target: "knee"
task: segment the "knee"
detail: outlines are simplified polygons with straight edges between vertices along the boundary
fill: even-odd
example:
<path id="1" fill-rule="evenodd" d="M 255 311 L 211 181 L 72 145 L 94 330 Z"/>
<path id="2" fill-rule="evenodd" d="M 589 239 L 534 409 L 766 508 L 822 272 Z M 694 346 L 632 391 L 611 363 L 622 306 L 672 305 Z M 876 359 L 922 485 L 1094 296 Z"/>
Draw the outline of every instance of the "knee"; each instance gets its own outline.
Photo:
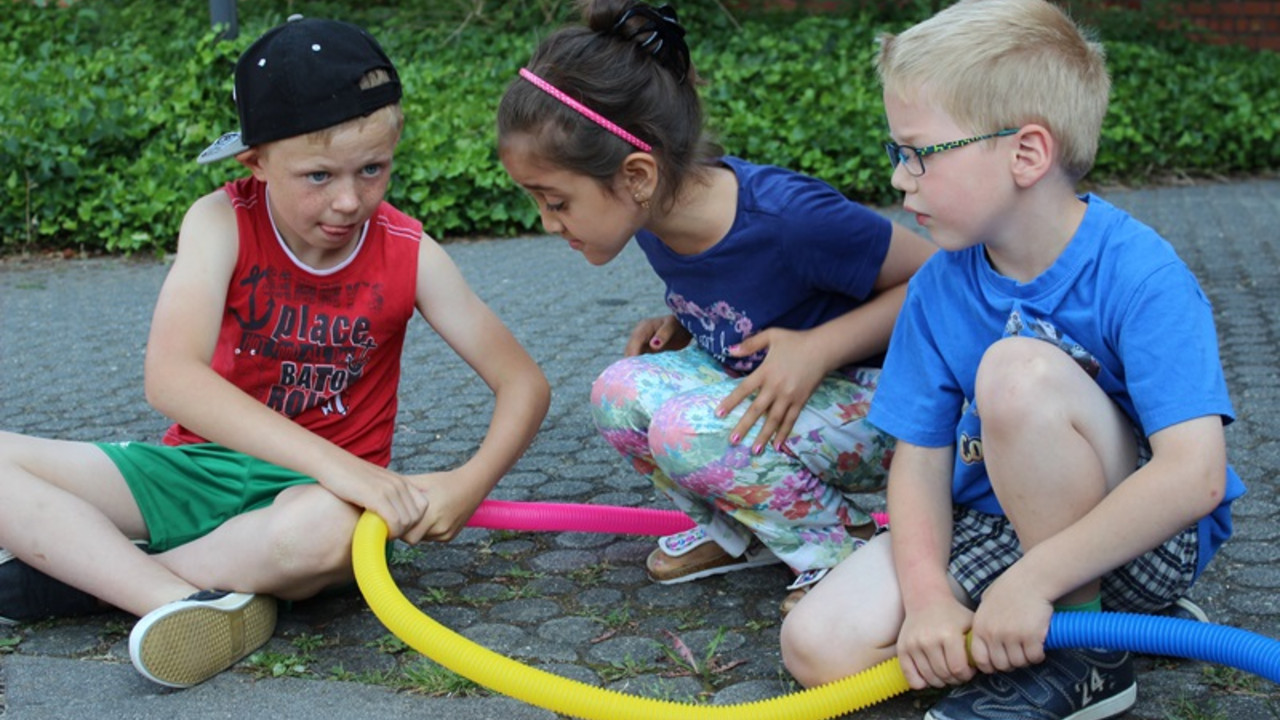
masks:
<path id="1" fill-rule="evenodd" d="M 590 411 L 593 423 L 611 444 L 625 454 L 644 454 L 644 449 L 636 447 L 636 436 L 644 437 L 650 423 L 649 411 L 642 393 L 642 388 L 637 381 L 640 371 L 635 358 L 625 358 L 614 363 L 598 376 L 592 385 L 590 397 Z"/>
<path id="2" fill-rule="evenodd" d="M 21 436 L 10 432 L 0 431 L 0 467 L 7 468 L 13 468 L 17 463 L 17 457 L 16 455 Z M 12 474 L 8 472 L 0 472 L 0 483 Z"/>
<path id="3" fill-rule="evenodd" d="M 790 674 L 805 688 L 814 687 L 838 679 L 838 675 L 833 675 L 832 671 L 848 662 L 850 649 L 832 642 L 830 628 L 811 613 L 806 613 L 803 600 L 784 620 L 780 633 L 781 652 L 784 665 Z"/>
<path id="4" fill-rule="evenodd" d="M 884 604 L 885 598 L 848 592 L 850 577 L 831 576 L 820 586 L 806 596 L 785 618 L 780 633 L 780 647 L 784 665 L 794 678 L 805 687 L 814 687 L 861 673 L 893 657 L 895 653 L 896 635 L 902 624 L 901 610 Z M 870 573 L 857 573 L 859 585 L 874 582 L 876 571 L 872 568 Z M 834 579 L 840 586 L 835 594 L 822 592 Z"/>
<path id="5" fill-rule="evenodd" d="M 610 408 L 627 406 L 635 403 L 639 395 L 639 389 L 636 384 L 637 370 L 636 358 L 627 357 L 617 361 L 608 366 L 593 382 L 590 395 L 591 410 L 597 419 L 608 416 Z"/>
<path id="6" fill-rule="evenodd" d="M 1064 351 L 1045 341 L 1030 338 L 1010 337 L 997 342 L 988 348 L 981 359 L 975 379 L 975 401 L 985 431 L 1003 428 L 1034 428 L 1036 419 L 1061 406 L 1053 398 L 1064 390 L 1067 384 L 1060 382 L 1063 372 L 1083 372 Z"/>
<path id="7" fill-rule="evenodd" d="M 320 575 L 339 574 L 349 571 L 351 562 L 351 539 L 359 514 L 358 509 L 317 486 L 306 486 L 295 490 L 305 490 L 289 498 L 269 528 L 270 535 L 267 539 L 279 572 L 286 577 L 302 579 Z"/>
<path id="8" fill-rule="evenodd" d="M 0 431 L 0 466 L 12 468 L 18 468 L 24 465 L 22 458 L 25 450 L 30 442 L 30 438 L 16 433 L 5 431 Z M 8 475 L 8 473 L 2 473 L 0 478 Z"/>
<path id="9" fill-rule="evenodd" d="M 729 444 L 728 437 L 732 425 L 730 419 L 716 417 L 716 409 L 725 394 L 701 388 L 672 397 L 654 412 L 648 431 L 649 448 L 656 462 L 673 478 L 698 471 L 713 463 L 726 462 L 731 465 L 744 465 L 750 462 L 747 446 L 740 447 L 742 458 L 740 462 L 733 459 L 735 447 Z"/>

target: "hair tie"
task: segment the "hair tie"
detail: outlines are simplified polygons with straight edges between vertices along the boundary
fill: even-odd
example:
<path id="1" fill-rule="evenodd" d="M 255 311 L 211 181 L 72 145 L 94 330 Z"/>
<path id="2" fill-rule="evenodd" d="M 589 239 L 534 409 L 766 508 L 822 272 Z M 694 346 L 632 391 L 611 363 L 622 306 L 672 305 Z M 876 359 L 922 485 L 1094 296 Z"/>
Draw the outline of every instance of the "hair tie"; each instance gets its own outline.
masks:
<path id="1" fill-rule="evenodd" d="M 650 145 L 598 113 L 582 104 L 531 71 L 526 68 L 522 68 L 518 71 L 520 76 L 551 96 L 611 133 L 644 152 L 651 152 L 652 149 Z"/>
<path id="2" fill-rule="evenodd" d="M 669 4 L 656 8 L 644 3 L 636 3 L 622 14 L 609 31 L 628 41 L 636 41 L 638 36 L 647 35 L 637 42 L 637 46 L 654 57 L 677 77 L 677 83 L 683 83 L 687 79 L 691 65 L 690 52 L 684 37 L 686 31 L 678 22 L 676 11 Z M 643 22 L 632 28 L 625 27 L 630 20 L 642 17 Z"/>

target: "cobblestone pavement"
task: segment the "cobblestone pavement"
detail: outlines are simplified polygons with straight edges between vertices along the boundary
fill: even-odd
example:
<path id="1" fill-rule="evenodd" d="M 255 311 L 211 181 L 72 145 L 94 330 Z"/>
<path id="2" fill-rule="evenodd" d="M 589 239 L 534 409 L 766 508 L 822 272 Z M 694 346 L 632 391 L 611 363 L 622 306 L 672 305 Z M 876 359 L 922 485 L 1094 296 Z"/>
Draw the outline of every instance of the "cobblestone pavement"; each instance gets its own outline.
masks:
<path id="1" fill-rule="evenodd" d="M 779 662 L 778 608 L 789 573 L 776 566 L 666 588 L 647 581 L 642 565 L 653 539 L 586 533 L 524 533 L 467 529 L 453 544 L 396 548 L 391 573 L 407 596 L 439 622 L 500 653 L 566 677 L 644 696 L 695 702 L 737 703 L 770 697 L 796 689 Z M 120 613 L 0 631 L 0 714 L 14 717 L 233 717 L 248 697 L 278 717 L 554 717 L 553 713 L 472 688 L 449 692 L 417 654 L 396 643 L 355 592 L 288 607 L 265 653 L 199 688 L 175 693 L 149 684 L 128 667 L 126 637 L 132 619 Z M 1280 516 L 1274 479 L 1280 466 L 1280 384 L 1275 357 L 1280 331 L 1277 231 L 1280 226 L 1280 179 L 1104 192 L 1166 236 L 1198 275 L 1215 306 L 1227 374 L 1239 420 L 1227 429 L 1231 458 L 1251 489 L 1236 506 L 1236 533 L 1193 592 L 1215 621 L 1280 638 Z M 605 268 L 591 267 L 556 237 L 449 243 L 447 247 L 470 281 L 543 366 L 554 388 L 553 405 L 538 439 L 492 494 L 494 498 L 647 507 L 669 506 L 595 434 L 586 408 L 590 381 L 621 352 L 626 332 L 639 317 L 662 312 L 660 285 L 634 246 Z M 142 389 L 142 361 L 150 313 L 166 268 L 148 259 L 40 261 L 0 261 L 0 406 L 6 430 L 81 440 L 156 439 L 167 423 L 145 404 Z M 393 467 L 422 472 L 456 465 L 471 454 L 490 417 L 486 387 L 418 320 L 407 343 Z M 1191 661 L 1142 657 L 1138 703 L 1129 718 L 1278 718 L 1277 686 L 1247 673 Z M 878 720 L 919 716 L 934 694 L 905 695 L 853 715 Z M 703 668 L 692 674 L 669 656 L 676 638 L 688 645 Z M 397 682 L 417 689 L 386 690 Z"/>

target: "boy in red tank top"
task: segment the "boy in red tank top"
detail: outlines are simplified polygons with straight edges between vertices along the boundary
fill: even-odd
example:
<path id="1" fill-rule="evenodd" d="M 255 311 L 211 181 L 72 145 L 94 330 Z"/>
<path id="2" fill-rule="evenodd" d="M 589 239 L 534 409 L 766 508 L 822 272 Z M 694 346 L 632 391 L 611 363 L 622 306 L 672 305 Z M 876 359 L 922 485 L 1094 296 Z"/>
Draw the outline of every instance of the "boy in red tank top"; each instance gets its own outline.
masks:
<path id="1" fill-rule="evenodd" d="M 471 289 L 444 250 L 414 220 L 383 201 L 403 121 L 398 73 L 374 38 L 351 24 L 295 16 L 257 39 L 236 63 L 235 94 L 242 132 L 225 135 L 199 156 L 200 163 L 234 157 L 250 175 L 198 199 L 185 214 L 174 262 L 156 304 L 145 360 L 147 401 L 175 422 L 159 444 L 71 442 L 0 433 L 0 622 L 19 622 L 117 607 L 142 617 L 130 635 L 130 655 L 139 672 L 156 682 L 178 688 L 197 684 L 224 670 L 266 642 L 275 630 L 276 598 L 294 601 L 352 581 L 350 536 L 364 508 L 384 518 L 392 536 L 410 543 L 450 540 L 532 440 L 549 406 L 549 383 L 525 350 Z M 489 431 L 473 457 L 453 470 L 406 476 L 389 469 L 403 336 L 416 310 L 496 394 Z"/>

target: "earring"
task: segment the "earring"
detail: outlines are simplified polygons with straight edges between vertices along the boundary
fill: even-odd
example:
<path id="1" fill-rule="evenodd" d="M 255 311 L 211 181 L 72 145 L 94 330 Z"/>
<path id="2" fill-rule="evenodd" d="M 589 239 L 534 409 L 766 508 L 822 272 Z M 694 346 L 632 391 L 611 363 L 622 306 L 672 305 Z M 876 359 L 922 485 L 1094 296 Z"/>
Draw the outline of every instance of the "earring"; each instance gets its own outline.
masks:
<path id="1" fill-rule="evenodd" d="M 641 206 L 642 209 L 646 210 L 650 209 L 650 198 L 644 198 L 642 199 L 639 193 L 638 193 L 633 196 L 634 201 Z"/>

